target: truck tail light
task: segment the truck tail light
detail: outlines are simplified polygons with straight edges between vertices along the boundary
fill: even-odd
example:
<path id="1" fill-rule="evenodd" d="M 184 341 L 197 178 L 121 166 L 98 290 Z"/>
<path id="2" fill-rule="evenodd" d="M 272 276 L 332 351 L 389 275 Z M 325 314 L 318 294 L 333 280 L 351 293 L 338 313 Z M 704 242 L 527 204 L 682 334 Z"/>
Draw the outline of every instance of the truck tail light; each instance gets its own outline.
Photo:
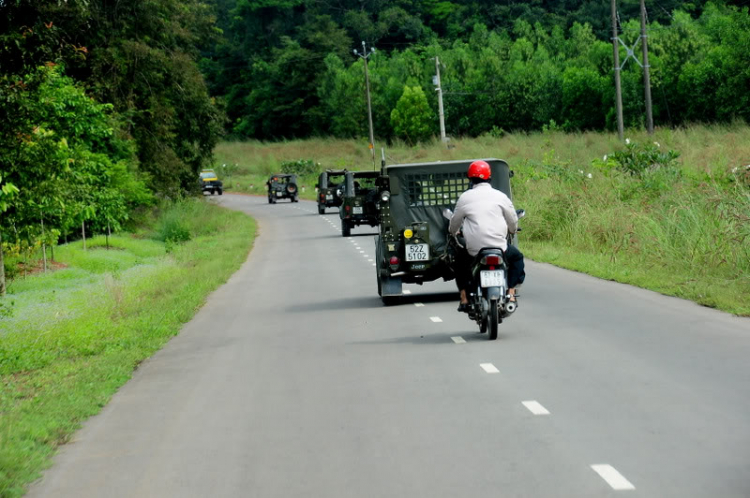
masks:
<path id="1" fill-rule="evenodd" d="M 400 262 L 400 259 L 396 256 L 392 256 L 389 261 L 390 265 L 393 266 L 398 266 Z"/>

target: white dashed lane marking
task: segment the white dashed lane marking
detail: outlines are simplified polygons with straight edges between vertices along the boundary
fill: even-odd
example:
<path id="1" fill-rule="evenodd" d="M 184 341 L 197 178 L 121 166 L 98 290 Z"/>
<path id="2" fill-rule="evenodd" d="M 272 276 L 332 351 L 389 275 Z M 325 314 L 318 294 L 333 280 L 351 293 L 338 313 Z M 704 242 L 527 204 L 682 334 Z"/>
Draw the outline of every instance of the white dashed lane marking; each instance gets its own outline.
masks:
<path id="1" fill-rule="evenodd" d="M 409 290 L 403 290 L 403 294 L 406 295 L 412 294 L 411 293 L 411 291 Z"/>
<path id="2" fill-rule="evenodd" d="M 523 401 L 522 403 L 532 414 L 537 415 L 549 415 L 550 413 L 546 408 L 536 401 Z"/>
<path id="3" fill-rule="evenodd" d="M 459 344 L 465 344 L 466 342 L 462 337 L 458 336 L 454 337 L 451 337 L 454 343 Z"/>
<path id="4" fill-rule="evenodd" d="M 631 490 L 635 489 L 634 485 L 630 482 L 612 466 L 608 464 L 595 464 L 590 467 L 596 472 L 615 490 Z"/>
<path id="5" fill-rule="evenodd" d="M 432 322 L 439 323 L 443 321 L 440 317 L 434 316 L 432 317 L 430 317 L 430 319 Z"/>
<path id="6" fill-rule="evenodd" d="M 495 373 L 499 373 L 499 370 L 491 363 L 482 363 L 484 364 L 480 364 L 480 367 L 487 373 L 493 374 Z"/>
<path id="7" fill-rule="evenodd" d="M 413 304 L 417 307 L 422 307 L 425 305 L 422 303 L 415 303 Z"/>

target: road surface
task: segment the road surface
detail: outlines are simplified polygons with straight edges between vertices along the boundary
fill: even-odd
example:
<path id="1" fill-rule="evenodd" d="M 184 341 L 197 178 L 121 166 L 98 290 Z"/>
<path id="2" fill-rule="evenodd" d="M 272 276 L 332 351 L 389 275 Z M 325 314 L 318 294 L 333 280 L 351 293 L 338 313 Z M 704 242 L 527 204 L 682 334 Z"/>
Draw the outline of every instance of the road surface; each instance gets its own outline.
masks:
<path id="1" fill-rule="evenodd" d="M 341 237 L 338 214 L 317 215 L 313 202 L 267 204 L 265 198 L 227 195 L 214 201 L 255 216 L 259 222 L 259 236 L 248 260 L 164 349 L 143 364 L 100 414 L 88 421 L 30 492 L 31 497 L 512 497 L 750 497 L 750 322 L 673 298 L 531 262 L 517 313 L 501 325 L 499 340 L 490 343 L 464 315 L 459 315 L 453 282 L 404 287 L 411 292 L 400 305 L 384 308 L 376 294 L 373 229 L 355 228 L 350 238 Z"/>

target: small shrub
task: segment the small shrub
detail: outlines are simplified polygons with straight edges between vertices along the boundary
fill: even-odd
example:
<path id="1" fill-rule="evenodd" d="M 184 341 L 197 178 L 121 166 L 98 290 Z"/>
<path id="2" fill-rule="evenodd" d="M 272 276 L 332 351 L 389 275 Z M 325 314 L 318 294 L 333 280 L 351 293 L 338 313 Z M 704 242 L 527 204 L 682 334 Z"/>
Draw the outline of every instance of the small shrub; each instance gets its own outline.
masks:
<path id="1" fill-rule="evenodd" d="M 610 156 L 620 170 L 638 176 L 642 175 L 649 171 L 653 171 L 660 168 L 667 168 L 674 167 L 676 159 L 679 157 L 679 153 L 673 150 L 663 152 L 657 142 L 641 145 L 626 139 L 626 146 L 624 150 L 617 151 Z"/>
<path id="2" fill-rule="evenodd" d="M 179 213 L 173 211 L 169 211 L 160 219 L 156 229 L 156 239 L 164 242 L 168 245 L 185 242 L 191 240 L 191 233 L 186 223 L 180 219 Z"/>
<path id="3" fill-rule="evenodd" d="M 13 307 L 15 303 L 14 301 L 7 301 L 5 298 L 0 301 L 0 318 L 9 318 L 13 316 L 14 309 Z"/>

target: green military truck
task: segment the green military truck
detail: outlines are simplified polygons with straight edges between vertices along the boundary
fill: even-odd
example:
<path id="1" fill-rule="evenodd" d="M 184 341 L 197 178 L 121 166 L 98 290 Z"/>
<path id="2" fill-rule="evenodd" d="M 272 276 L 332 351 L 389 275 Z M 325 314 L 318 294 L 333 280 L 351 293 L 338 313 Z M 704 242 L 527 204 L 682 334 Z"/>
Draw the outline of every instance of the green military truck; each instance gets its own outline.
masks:
<path id="1" fill-rule="evenodd" d="M 362 225 L 377 226 L 379 222 L 379 197 L 378 180 L 381 174 L 377 171 L 348 171 L 345 175 L 345 180 L 343 186 L 342 204 L 339 208 L 339 213 L 341 220 L 342 236 L 346 237 L 351 234 L 351 229 Z"/>
<path id="2" fill-rule="evenodd" d="M 296 175 L 286 174 L 279 174 L 272 174 L 266 184 L 268 191 L 268 204 L 274 204 L 281 199 L 290 199 L 291 203 L 298 202 L 298 191 Z"/>
<path id="3" fill-rule="evenodd" d="M 448 220 L 441 214 L 445 208 L 453 210 L 460 195 L 471 187 L 466 174 L 469 166 L 475 159 L 453 161 L 387 165 L 383 164 L 381 176 L 378 180 L 380 224 L 379 233 L 375 240 L 376 248 L 376 273 L 378 293 L 385 303 L 390 303 L 402 295 L 402 284 L 407 283 L 421 284 L 439 279 L 452 280 L 455 276 L 451 267 L 448 246 Z M 483 159 L 490 164 L 492 175 L 491 185 L 511 197 L 510 179 L 513 173 L 505 161 L 498 159 Z"/>
<path id="4" fill-rule="evenodd" d="M 343 193 L 346 169 L 338 170 L 328 169 L 320 174 L 316 187 L 318 190 L 317 201 L 319 214 L 324 214 L 326 209 L 330 207 L 338 207 L 342 205 L 343 201 Z"/>

